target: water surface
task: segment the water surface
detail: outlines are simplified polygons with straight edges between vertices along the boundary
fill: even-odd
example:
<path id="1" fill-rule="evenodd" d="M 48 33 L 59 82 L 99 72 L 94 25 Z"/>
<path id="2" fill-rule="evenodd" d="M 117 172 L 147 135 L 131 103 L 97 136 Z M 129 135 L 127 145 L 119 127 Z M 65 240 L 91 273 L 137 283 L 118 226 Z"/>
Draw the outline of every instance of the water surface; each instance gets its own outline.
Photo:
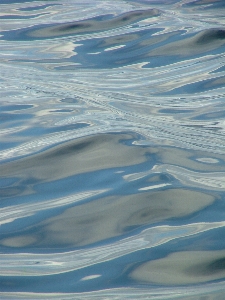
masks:
<path id="1" fill-rule="evenodd" d="M 0 267 L 0 299 L 196 299 L 223 300 L 225 296 L 225 128 L 225 9 L 223 1 L 190 0 L 152 1 L 144 0 L 122 1 L 95 0 L 75 1 L 37 1 L 11 0 L 0 3 L 0 77 L 1 97 L 0 106 Z"/>

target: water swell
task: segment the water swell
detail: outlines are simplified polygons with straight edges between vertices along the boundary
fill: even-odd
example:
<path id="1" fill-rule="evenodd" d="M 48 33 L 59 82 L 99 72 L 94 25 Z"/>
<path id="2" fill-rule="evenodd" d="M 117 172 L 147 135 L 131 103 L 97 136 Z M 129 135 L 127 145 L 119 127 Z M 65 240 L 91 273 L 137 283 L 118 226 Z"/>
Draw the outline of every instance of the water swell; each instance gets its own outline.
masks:
<path id="1" fill-rule="evenodd" d="M 75 35 L 95 33 L 99 31 L 101 32 L 119 28 L 125 26 L 132 25 L 146 18 L 154 17 L 160 15 L 160 11 L 156 9 L 151 9 L 149 10 L 138 10 L 125 13 L 121 15 L 111 18 L 108 16 L 100 16 L 90 19 L 73 22 L 67 24 L 63 23 L 63 24 L 46 25 L 36 26 L 33 28 L 12 31 L 4 33 L 4 39 L 9 40 L 21 40 L 29 38 L 34 39 L 42 39 L 58 37 L 64 37 L 68 35 L 72 36 Z"/>
<path id="2" fill-rule="evenodd" d="M 0 143 L 0 235 L 1 297 L 15 299 L 75 299 L 200 299 L 204 297 L 224 299 L 224 197 L 225 193 L 224 168 L 225 128 L 224 115 L 224 47 L 225 35 L 222 1 L 114 1 L 81 1 L 74 1 L 33 1 L 29 2 L 19 1 L 1 2 L 0 62 L 1 66 Z"/>

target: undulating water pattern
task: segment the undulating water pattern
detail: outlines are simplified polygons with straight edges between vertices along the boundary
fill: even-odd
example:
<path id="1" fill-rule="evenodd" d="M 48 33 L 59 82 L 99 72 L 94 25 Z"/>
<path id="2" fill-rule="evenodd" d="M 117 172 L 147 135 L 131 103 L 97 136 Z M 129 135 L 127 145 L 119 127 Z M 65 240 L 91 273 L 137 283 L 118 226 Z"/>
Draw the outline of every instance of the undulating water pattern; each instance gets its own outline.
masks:
<path id="1" fill-rule="evenodd" d="M 65 0 L 34 1 L 22 0 L 0 0 L 0 85 L 1 89 L 0 120 L 0 299 L 148 299 L 225 300 L 225 4 L 223 0 Z"/>

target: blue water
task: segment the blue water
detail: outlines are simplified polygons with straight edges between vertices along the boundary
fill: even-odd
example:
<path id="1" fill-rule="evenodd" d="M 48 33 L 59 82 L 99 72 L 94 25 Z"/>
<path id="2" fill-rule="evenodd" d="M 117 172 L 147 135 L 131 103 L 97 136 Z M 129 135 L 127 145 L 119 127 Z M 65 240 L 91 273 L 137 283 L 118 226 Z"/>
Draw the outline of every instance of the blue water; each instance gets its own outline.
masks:
<path id="1" fill-rule="evenodd" d="M 47 1 L 1 0 L 0 9 L 0 245 L 0 299 L 148 299 L 225 300 L 225 44 L 225 1 L 196 0 L 135 0 L 131 1 L 87 0 Z"/>

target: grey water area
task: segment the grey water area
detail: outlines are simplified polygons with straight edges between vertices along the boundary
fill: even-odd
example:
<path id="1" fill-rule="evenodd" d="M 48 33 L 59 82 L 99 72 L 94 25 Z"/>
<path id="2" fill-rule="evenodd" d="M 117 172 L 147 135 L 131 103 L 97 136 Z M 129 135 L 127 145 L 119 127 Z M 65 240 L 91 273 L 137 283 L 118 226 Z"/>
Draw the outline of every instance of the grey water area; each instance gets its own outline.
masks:
<path id="1" fill-rule="evenodd" d="M 122 299 L 145 299 L 225 300 L 225 2 L 217 0 L 51 0 L 47 1 L 17 0 L 0 0 L 0 299 Z"/>

